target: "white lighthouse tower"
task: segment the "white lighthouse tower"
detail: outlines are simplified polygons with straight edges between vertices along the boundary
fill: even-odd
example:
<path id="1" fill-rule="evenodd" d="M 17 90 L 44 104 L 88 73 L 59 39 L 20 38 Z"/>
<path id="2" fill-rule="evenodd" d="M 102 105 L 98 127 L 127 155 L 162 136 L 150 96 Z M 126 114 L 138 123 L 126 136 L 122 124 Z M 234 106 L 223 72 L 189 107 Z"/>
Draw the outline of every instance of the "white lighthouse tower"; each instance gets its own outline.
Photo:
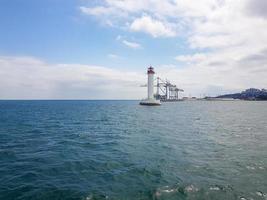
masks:
<path id="1" fill-rule="evenodd" d="M 142 100 L 140 103 L 140 105 L 161 105 L 160 100 L 156 100 L 154 96 L 154 73 L 155 75 L 154 69 L 153 67 L 149 67 L 147 71 L 148 78 L 147 85 L 147 91 L 148 95 L 147 99 Z"/>

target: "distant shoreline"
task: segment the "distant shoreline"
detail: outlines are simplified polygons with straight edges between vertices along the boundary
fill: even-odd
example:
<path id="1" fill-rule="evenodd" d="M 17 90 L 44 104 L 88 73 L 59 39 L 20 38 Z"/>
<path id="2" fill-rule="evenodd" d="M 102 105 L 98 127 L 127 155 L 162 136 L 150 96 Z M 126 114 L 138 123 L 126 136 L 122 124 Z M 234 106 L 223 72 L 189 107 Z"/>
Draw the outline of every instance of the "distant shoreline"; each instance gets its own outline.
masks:
<path id="1" fill-rule="evenodd" d="M 0 102 L 7 101 L 37 101 L 74 101 L 111 101 L 140 101 L 140 99 L 0 99 Z M 239 99 L 229 99 L 225 98 L 208 97 L 210 98 L 205 98 L 187 99 L 180 99 L 177 101 L 163 101 L 163 103 L 169 103 L 180 102 L 184 102 L 191 101 L 189 102 L 200 101 L 247 101 L 251 102 L 255 101 L 260 102 L 266 101 L 267 103 L 267 100 L 257 100 Z"/>

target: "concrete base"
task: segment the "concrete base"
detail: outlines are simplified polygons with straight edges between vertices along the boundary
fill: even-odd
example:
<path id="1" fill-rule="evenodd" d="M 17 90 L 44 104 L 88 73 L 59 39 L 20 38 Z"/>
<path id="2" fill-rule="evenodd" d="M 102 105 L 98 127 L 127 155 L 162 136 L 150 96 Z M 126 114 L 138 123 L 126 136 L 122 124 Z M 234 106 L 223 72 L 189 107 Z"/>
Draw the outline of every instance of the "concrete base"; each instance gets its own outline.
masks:
<path id="1" fill-rule="evenodd" d="M 140 105 L 153 106 L 157 106 L 161 105 L 160 100 L 152 99 L 144 99 L 146 100 L 141 100 Z"/>

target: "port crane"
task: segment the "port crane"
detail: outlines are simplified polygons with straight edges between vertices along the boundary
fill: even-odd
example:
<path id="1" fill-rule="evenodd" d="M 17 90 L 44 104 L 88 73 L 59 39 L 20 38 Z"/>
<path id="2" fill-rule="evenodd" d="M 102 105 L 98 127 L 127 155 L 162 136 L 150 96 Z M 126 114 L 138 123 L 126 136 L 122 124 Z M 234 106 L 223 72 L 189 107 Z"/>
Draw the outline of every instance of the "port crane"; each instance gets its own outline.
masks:
<path id="1" fill-rule="evenodd" d="M 157 86 L 157 91 L 155 95 L 156 99 L 158 99 L 164 102 L 165 101 L 178 101 L 179 99 L 179 92 L 183 92 L 184 90 L 179 88 L 166 79 L 165 81 L 163 80 L 159 77 L 156 77 L 157 81 L 156 88 Z"/>

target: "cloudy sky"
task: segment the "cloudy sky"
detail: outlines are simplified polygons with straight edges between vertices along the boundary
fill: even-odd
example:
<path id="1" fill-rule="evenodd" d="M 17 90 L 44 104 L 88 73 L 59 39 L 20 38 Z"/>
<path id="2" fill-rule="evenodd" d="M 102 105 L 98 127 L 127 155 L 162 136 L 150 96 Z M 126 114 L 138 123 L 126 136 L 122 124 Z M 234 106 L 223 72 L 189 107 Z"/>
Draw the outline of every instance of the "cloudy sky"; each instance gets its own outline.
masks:
<path id="1" fill-rule="evenodd" d="M 139 87 L 146 82 L 146 68 L 150 65 L 154 66 L 158 76 L 168 79 L 185 90 L 184 95 L 198 96 L 207 95 L 214 95 L 239 91 L 250 87 L 267 88 L 267 0 L 113 0 L 45 0 L 41 1 L 31 0 L 0 0 L 0 99 L 138 99 L 146 96 L 145 88 Z"/>

